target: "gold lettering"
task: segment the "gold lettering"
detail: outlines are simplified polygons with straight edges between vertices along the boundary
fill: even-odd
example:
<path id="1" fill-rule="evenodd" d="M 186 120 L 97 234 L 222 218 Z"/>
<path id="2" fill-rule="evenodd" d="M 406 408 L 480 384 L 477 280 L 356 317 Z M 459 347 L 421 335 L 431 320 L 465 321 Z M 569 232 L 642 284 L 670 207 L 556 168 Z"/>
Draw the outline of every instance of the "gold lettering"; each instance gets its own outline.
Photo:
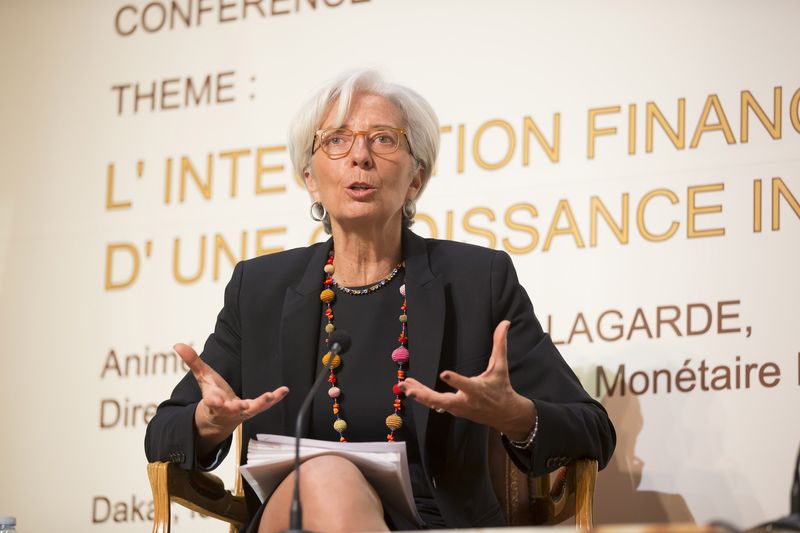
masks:
<path id="1" fill-rule="evenodd" d="M 138 276 L 140 265 L 140 258 L 139 253 L 136 247 L 129 243 L 118 243 L 107 245 L 106 252 L 105 287 L 106 291 L 123 289 L 132 285 Z M 131 272 L 126 280 L 119 281 L 113 281 L 113 257 L 117 252 L 128 252 L 132 265 Z"/>
<path id="2" fill-rule="evenodd" d="M 753 233 L 759 233 L 762 231 L 762 179 L 755 179 L 753 185 Z"/>
<path id="3" fill-rule="evenodd" d="M 180 189 L 179 196 L 179 203 L 185 202 L 186 196 L 186 188 L 187 174 L 191 176 L 198 189 L 206 200 L 210 200 L 212 192 L 213 164 L 213 154 L 207 154 L 207 179 L 203 183 L 199 174 L 187 156 L 181 157 Z"/>
<path id="4" fill-rule="evenodd" d="M 256 245 L 255 256 L 261 256 L 281 251 L 285 248 L 281 246 L 266 246 L 264 242 L 265 237 L 272 235 L 283 234 L 287 233 L 287 227 L 281 225 L 280 227 L 264 228 L 257 230 L 256 235 Z M 318 238 L 319 233 L 316 234 L 315 238 Z"/>
<path id="5" fill-rule="evenodd" d="M 264 156 L 271 153 L 286 152 L 286 145 L 279 145 L 275 146 L 257 147 L 255 158 L 255 195 L 266 194 L 282 193 L 286 191 L 285 185 L 266 186 L 262 184 L 262 179 L 265 174 L 272 173 L 279 173 L 284 171 L 284 166 L 280 164 L 278 165 L 267 165 L 263 160 Z"/>
<path id="6" fill-rule="evenodd" d="M 628 155 L 634 155 L 636 151 L 636 104 L 630 104 L 628 107 Z"/>
<path id="7" fill-rule="evenodd" d="M 513 230 L 517 230 L 530 235 L 530 242 L 524 246 L 514 246 L 508 238 L 503 239 L 503 246 L 508 253 L 519 254 L 525 254 L 530 252 L 535 249 L 536 245 L 538 244 L 539 236 L 538 232 L 534 226 L 523 224 L 516 222 L 512 219 L 512 214 L 517 211 L 526 211 L 532 218 L 536 218 L 538 215 L 536 208 L 532 204 L 526 203 L 518 203 L 511 206 L 506 210 L 504 218 L 506 226 Z"/>
<path id="8" fill-rule="evenodd" d="M 579 231 L 572 211 L 568 200 L 562 198 L 558 204 L 545 240 L 542 251 L 548 251 L 552 243 L 554 237 L 560 235 L 572 235 L 577 247 L 584 248 L 585 246 Z M 566 215 L 568 223 L 567 228 L 559 228 L 558 225 L 562 213 Z"/>
<path id="9" fill-rule="evenodd" d="M 725 228 L 717 228 L 701 230 L 696 230 L 695 221 L 696 216 L 700 214 L 705 214 L 718 213 L 722 212 L 722 204 L 715 205 L 696 207 L 696 195 L 700 193 L 719 191 L 724 191 L 724 183 L 713 184 L 698 186 L 693 186 L 688 188 L 687 213 L 687 238 L 693 238 L 719 236 L 725 235 Z"/>
<path id="10" fill-rule="evenodd" d="M 114 173 L 115 168 L 113 162 L 107 165 L 107 177 L 106 200 L 106 210 L 127 209 L 132 208 L 132 200 L 115 201 L 113 197 L 114 195 Z"/>
<path id="11" fill-rule="evenodd" d="M 193 275 L 185 276 L 180 273 L 180 255 L 181 238 L 175 238 L 173 244 L 173 277 L 178 283 L 185 284 L 192 284 L 197 282 L 204 272 L 205 267 L 206 247 L 206 236 L 201 234 L 199 249 L 198 267 L 196 271 Z"/>
<path id="12" fill-rule="evenodd" d="M 618 240 L 622 244 L 628 244 L 629 238 L 629 193 L 623 193 L 622 198 L 622 209 L 620 225 L 617 225 L 610 213 L 599 197 L 595 196 L 591 197 L 590 210 L 590 247 L 597 247 L 597 231 L 598 213 L 601 215 Z"/>
<path id="13" fill-rule="evenodd" d="M 742 143 L 747 143 L 749 139 L 749 110 L 754 111 L 758 119 L 773 139 L 781 139 L 781 114 L 782 88 L 776 85 L 773 92 L 773 121 L 769 120 L 764 111 L 753 96 L 751 92 L 747 90 L 742 91 L 741 96 L 741 109 L 740 113 L 741 127 L 741 132 L 740 137 Z"/>
<path id="14" fill-rule="evenodd" d="M 512 158 L 515 148 L 515 134 L 512 127 L 508 122 L 499 119 L 495 119 L 482 124 L 478 129 L 473 140 L 473 157 L 480 167 L 489 170 L 496 170 L 505 166 Z M 484 133 L 491 127 L 499 127 L 506 133 L 507 139 L 507 147 L 505 155 L 498 161 L 494 163 L 490 163 L 485 161 L 480 154 L 479 145 Z"/>
<path id="15" fill-rule="evenodd" d="M 220 272 L 220 253 L 223 253 L 231 266 L 235 266 L 236 262 L 246 259 L 246 248 L 247 232 L 242 230 L 240 240 L 240 249 L 241 253 L 239 257 L 236 257 L 224 237 L 220 234 L 215 234 L 214 239 L 213 276 L 213 280 L 218 280 Z"/>
<path id="16" fill-rule="evenodd" d="M 421 213 L 417 213 L 415 217 L 415 222 L 421 222 L 425 224 L 429 227 L 430 231 L 430 237 L 434 239 L 438 238 L 437 226 L 433 218 L 426 214 Z"/>
<path id="17" fill-rule="evenodd" d="M 551 144 L 549 144 L 532 118 L 526 116 L 523 120 L 523 147 L 522 162 L 523 166 L 529 166 L 530 135 L 531 133 L 535 136 L 538 143 L 543 148 L 551 162 L 558 163 L 560 156 L 560 113 L 553 114 L 553 139 Z"/>
<path id="18" fill-rule="evenodd" d="M 800 203 L 792 193 L 780 177 L 773 177 L 772 182 L 772 230 L 776 231 L 780 229 L 780 198 L 783 197 L 788 203 L 798 218 L 800 218 Z"/>
<path id="19" fill-rule="evenodd" d="M 685 148 L 685 97 L 678 100 L 678 119 L 677 132 L 673 129 L 655 102 L 648 102 L 646 106 L 646 152 L 650 154 L 653 150 L 653 121 L 654 117 L 677 150 L 681 150 Z"/>
<path id="20" fill-rule="evenodd" d="M 224 151 L 219 154 L 219 158 L 230 158 L 231 162 L 231 180 L 230 197 L 234 199 L 237 195 L 238 171 L 238 161 L 239 157 L 250 155 L 251 150 L 247 149 L 243 149 L 241 150 Z"/>
<path id="21" fill-rule="evenodd" d="M 471 224 L 470 221 L 473 216 L 479 214 L 484 215 L 491 221 L 495 221 L 495 214 L 489 208 L 481 207 L 478 207 L 468 210 L 463 219 L 463 226 L 465 231 L 470 234 L 483 236 L 488 239 L 490 248 L 496 248 L 496 237 L 491 230 L 476 227 Z"/>
<path id="22" fill-rule="evenodd" d="M 655 234 L 649 231 L 645 224 L 645 210 L 649 202 L 654 198 L 660 196 L 665 197 L 674 205 L 678 203 L 678 198 L 675 193 L 667 189 L 657 189 L 647 193 L 639 202 L 637 210 L 637 227 L 641 235 L 647 240 L 653 242 L 658 242 L 666 240 L 670 238 L 677 232 L 679 225 L 678 221 L 672 221 L 667 231 L 661 234 Z"/>
<path id="23" fill-rule="evenodd" d="M 595 120 L 597 116 L 606 114 L 619 113 L 621 109 L 620 105 L 607 107 L 590 109 L 588 113 L 588 159 L 594 159 L 595 155 L 595 138 L 599 136 L 610 135 L 615 135 L 617 131 L 617 127 L 600 128 L 596 127 Z"/>
<path id="24" fill-rule="evenodd" d="M 708 131 L 722 131 L 726 140 L 727 144 L 735 144 L 735 139 L 722 106 L 717 95 L 711 93 L 707 98 L 691 143 L 690 148 L 695 149 L 699 144 L 700 138 L 702 134 Z M 719 121 L 719 122 L 710 124 L 707 122 L 712 107 Z"/>

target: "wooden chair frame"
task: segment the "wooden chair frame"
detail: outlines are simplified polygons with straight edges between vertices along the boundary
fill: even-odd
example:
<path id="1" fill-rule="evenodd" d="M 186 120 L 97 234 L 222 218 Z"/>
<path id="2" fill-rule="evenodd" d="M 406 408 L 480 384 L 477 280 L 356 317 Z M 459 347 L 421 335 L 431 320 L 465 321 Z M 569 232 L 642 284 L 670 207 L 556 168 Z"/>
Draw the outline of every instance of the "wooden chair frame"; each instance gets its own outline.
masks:
<path id="1" fill-rule="evenodd" d="M 523 473 L 510 460 L 496 432 L 491 431 L 489 445 L 489 458 L 492 481 L 498 499 L 509 526 L 540 525 L 552 525 L 560 523 L 574 516 L 577 530 L 588 530 L 593 528 L 593 498 L 598 468 L 597 461 L 584 459 L 574 461 L 550 474 L 537 477 Z M 228 522 L 232 533 L 245 525 L 249 518 L 238 468 L 235 485 L 232 491 L 225 490 L 223 481 L 210 473 L 186 471 L 169 462 L 153 462 L 147 466 L 154 502 L 154 516 L 153 533 L 169 533 L 171 522 L 170 503 L 174 501 L 196 512 Z M 237 464 L 240 464 L 242 430 L 240 425 L 236 431 Z"/>

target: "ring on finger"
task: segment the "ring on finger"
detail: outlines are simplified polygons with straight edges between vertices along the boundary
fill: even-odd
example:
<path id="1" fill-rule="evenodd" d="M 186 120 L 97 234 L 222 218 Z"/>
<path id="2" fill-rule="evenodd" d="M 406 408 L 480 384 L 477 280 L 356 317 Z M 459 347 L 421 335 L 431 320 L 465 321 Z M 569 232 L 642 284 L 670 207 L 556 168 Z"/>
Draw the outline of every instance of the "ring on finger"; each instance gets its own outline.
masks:
<path id="1" fill-rule="evenodd" d="M 432 409 L 437 413 L 441 414 L 445 412 L 445 410 L 446 409 L 442 408 L 433 407 Z"/>

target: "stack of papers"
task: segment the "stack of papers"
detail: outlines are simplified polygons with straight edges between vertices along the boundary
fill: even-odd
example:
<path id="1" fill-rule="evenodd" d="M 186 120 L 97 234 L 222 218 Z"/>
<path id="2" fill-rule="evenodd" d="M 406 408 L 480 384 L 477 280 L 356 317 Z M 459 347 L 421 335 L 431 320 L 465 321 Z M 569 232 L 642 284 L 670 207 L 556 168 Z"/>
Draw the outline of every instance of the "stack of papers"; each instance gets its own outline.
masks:
<path id="1" fill-rule="evenodd" d="M 421 522 L 414 502 L 404 442 L 387 442 L 345 443 L 307 439 L 300 439 L 300 463 L 320 455 L 335 455 L 345 457 L 358 467 L 366 479 L 376 490 L 382 501 L 391 501 L 394 507 L 416 522 Z M 284 436 L 264 434 L 258 434 L 255 439 L 251 439 L 248 445 L 248 463 L 240 467 L 240 472 L 263 503 L 276 488 L 293 470 L 295 454 L 295 438 Z"/>

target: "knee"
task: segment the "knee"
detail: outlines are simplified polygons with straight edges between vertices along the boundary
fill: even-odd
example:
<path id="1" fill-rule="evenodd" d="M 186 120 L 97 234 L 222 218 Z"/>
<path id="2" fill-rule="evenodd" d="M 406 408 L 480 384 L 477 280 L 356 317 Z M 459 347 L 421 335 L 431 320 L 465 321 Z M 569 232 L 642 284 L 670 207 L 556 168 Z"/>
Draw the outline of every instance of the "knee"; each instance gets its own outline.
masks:
<path id="1" fill-rule="evenodd" d="M 330 532 L 375 531 L 386 530 L 381 502 L 376 492 L 359 470 L 352 462 L 342 457 L 326 455 L 312 458 L 301 465 L 301 481 L 304 507 L 309 529 Z"/>
<path id="2" fill-rule="evenodd" d="M 321 455 L 310 459 L 304 462 L 301 466 L 301 478 L 304 485 L 308 483 L 316 485 L 323 479 L 338 479 L 344 476 L 346 478 L 364 478 L 357 466 L 347 459 L 339 456 L 331 455 Z"/>

